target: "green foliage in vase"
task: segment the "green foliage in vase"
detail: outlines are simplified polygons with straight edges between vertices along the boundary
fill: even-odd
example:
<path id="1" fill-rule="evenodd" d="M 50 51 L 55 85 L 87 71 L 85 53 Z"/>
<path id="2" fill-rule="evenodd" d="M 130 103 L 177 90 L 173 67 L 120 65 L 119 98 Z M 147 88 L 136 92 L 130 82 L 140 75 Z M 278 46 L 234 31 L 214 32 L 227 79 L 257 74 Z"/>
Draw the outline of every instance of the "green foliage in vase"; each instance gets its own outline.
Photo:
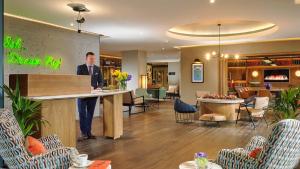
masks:
<path id="1" fill-rule="evenodd" d="M 300 87 L 296 88 L 291 88 L 287 90 L 283 91 L 281 91 L 280 95 L 276 100 L 274 107 L 275 118 L 275 122 L 277 122 L 284 119 L 297 119 L 299 116 L 300 115 L 299 110 L 300 106 L 299 102 L 300 98 Z"/>
<path id="2" fill-rule="evenodd" d="M 33 101 L 25 97 L 20 95 L 19 83 L 17 79 L 15 90 L 14 88 L 14 90 L 7 86 L 8 85 L 3 85 L 2 88 L 5 93 L 12 103 L 11 103 L 13 111 L 13 113 L 25 137 L 31 135 L 32 135 L 38 132 L 40 128 L 40 125 L 44 125 L 49 122 L 45 120 L 43 120 L 39 112 L 41 104 L 41 102 L 37 101 Z"/>

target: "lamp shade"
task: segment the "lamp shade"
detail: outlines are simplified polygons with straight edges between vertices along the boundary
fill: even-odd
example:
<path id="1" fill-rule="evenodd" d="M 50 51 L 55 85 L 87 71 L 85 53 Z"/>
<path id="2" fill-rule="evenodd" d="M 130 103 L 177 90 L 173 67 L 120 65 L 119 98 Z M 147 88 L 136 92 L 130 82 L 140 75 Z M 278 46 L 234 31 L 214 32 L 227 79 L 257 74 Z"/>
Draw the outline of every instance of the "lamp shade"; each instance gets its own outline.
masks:
<path id="1" fill-rule="evenodd" d="M 141 75 L 141 88 L 142 88 L 146 89 L 147 87 L 147 75 Z"/>

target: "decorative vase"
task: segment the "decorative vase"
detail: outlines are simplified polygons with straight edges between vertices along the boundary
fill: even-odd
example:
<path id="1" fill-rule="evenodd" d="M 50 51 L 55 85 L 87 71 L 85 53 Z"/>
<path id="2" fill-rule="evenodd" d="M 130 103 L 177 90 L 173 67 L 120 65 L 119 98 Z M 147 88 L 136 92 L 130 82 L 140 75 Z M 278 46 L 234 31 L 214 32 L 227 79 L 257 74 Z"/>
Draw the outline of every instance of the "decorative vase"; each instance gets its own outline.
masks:
<path id="1" fill-rule="evenodd" d="M 122 90 L 126 90 L 127 89 L 127 85 L 126 81 L 119 81 L 119 89 Z"/>
<path id="2" fill-rule="evenodd" d="M 199 153 L 195 153 L 195 157 L 194 158 L 196 165 L 197 169 L 206 169 L 208 162 L 206 153 L 202 152 L 197 152 Z"/>

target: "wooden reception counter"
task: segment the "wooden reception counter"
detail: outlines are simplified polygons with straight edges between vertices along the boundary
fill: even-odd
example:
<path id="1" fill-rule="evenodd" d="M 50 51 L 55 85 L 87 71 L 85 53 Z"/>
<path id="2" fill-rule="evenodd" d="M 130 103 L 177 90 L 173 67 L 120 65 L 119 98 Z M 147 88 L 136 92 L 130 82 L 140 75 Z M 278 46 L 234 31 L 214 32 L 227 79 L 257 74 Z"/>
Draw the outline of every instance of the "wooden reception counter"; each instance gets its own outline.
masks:
<path id="1" fill-rule="evenodd" d="M 91 79 L 90 76 L 64 75 L 53 75 L 19 74 L 17 75 L 10 75 L 10 86 L 14 87 L 16 83 L 16 79 L 19 79 L 21 94 L 31 99 L 41 101 L 41 117 L 48 121 L 50 125 L 41 126 L 40 136 L 44 136 L 54 134 L 58 135 L 65 146 L 76 146 L 76 142 L 77 138 L 76 133 L 76 98 L 99 97 L 103 97 L 103 135 L 115 139 L 120 138 L 123 133 L 123 121 L 122 100 L 122 96 L 126 91 L 112 90 L 114 91 L 91 91 L 90 83 Z"/>

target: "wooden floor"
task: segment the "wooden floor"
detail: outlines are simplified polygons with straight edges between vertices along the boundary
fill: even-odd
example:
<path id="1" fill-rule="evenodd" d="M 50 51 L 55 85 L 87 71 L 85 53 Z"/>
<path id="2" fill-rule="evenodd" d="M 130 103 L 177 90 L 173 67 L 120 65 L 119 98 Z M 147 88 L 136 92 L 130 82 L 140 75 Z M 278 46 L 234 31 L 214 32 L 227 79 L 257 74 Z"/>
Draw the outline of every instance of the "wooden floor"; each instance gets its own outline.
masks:
<path id="1" fill-rule="evenodd" d="M 267 136 L 271 129 L 266 127 L 265 123 L 259 123 L 258 129 L 254 130 L 250 124 L 246 122 L 241 122 L 236 126 L 231 123 L 221 124 L 220 128 L 210 126 L 210 127 L 205 126 L 201 123 L 187 124 L 181 124 L 175 123 L 172 103 L 162 103 L 159 109 L 154 109 L 142 114 L 133 115 L 132 117 L 124 116 L 124 136 L 117 140 L 105 139 L 102 135 L 102 118 L 95 118 L 93 122 L 93 131 L 95 135 L 100 136 L 95 140 L 88 140 L 83 142 L 79 142 L 77 147 L 80 153 L 88 153 L 90 159 L 107 159 L 112 160 L 112 165 L 113 169 L 177 169 L 180 163 L 188 160 L 192 160 L 195 152 L 207 152 L 210 159 L 215 159 L 219 150 L 223 148 L 230 148 L 243 147 L 249 140 L 253 136 L 258 135 Z M 79 126 L 77 130 L 79 134 Z"/>

